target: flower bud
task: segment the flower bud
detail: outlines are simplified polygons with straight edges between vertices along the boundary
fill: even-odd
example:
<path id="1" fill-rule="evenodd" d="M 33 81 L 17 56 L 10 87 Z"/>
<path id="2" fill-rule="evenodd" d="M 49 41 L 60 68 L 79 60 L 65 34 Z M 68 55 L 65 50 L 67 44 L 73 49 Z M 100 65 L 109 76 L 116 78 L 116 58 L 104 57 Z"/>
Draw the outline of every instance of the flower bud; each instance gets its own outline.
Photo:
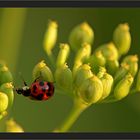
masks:
<path id="1" fill-rule="evenodd" d="M 91 56 L 89 59 L 89 62 L 91 66 L 92 70 L 94 73 L 98 73 L 99 69 L 100 66 L 104 67 L 106 62 L 106 60 L 101 51 L 99 51 L 101 50 L 97 51 L 92 55 Z"/>
<path id="2" fill-rule="evenodd" d="M 56 22 L 54 21 L 50 21 L 48 25 L 47 31 L 46 31 L 43 44 L 44 45 L 44 49 L 49 56 L 52 52 L 52 48 L 53 49 L 56 43 L 57 37 L 57 27 L 58 27 Z"/>
<path id="3" fill-rule="evenodd" d="M 113 40 L 118 50 L 120 56 L 128 53 L 129 50 L 131 45 L 131 36 L 129 30 L 129 25 L 126 23 L 122 24 L 119 24 L 115 30 L 114 31 L 113 36 Z"/>
<path id="4" fill-rule="evenodd" d="M 64 65 L 56 69 L 55 76 L 55 80 L 59 88 L 69 91 L 70 90 L 72 90 L 72 80 L 73 82 L 72 73 L 71 71 L 66 64 L 64 64 Z"/>
<path id="5" fill-rule="evenodd" d="M 69 54 L 70 49 L 68 44 L 60 44 L 60 49 L 59 53 L 57 57 L 57 62 L 56 63 L 57 67 L 59 67 L 65 64 L 66 61 Z"/>
<path id="6" fill-rule="evenodd" d="M 118 83 L 122 78 L 123 80 L 124 75 L 125 77 L 129 71 L 129 65 L 125 63 L 122 63 L 120 67 L 117 71 L 114 77 L 114 84 Z"/>
<path id="7" fill-rule="evenodd" d="M 7 108 L 8 106 L 8 98 L 6 94 L 2 92 L 0 92 L 0 113 L 4 112 Z"/>
<path id="8" fill-rule="evenodd" d="M 128 55 L 130 56 L 126 56 L 123 60 L 122 63 L 125 63 L 129 65 L 129 71 L 133 77 L 134 76 L 135 76 L 138 70 L 138 59 L 137 55 Z"/>
<path id="9" fill-rule="evenodd" d="M 114 97 L 118 100 L 120 100 L 128 95 L 129 92 L 132 84 L 133 82 L 133 78 L 131 74 L 127 74 L 121 81 L 119 81 L 114 90 Z"/>
<path id="10" fill-rule="evenodd" d="M 106 64 L 106 67 L 109 74 L 114 75 L 119 68 L 119 64 L 118 60 L 108 60 Z"/>
<path id="11" fill-rule="evenodd" d="M 75 74 L 78 69 L 83 63 L 80 61 L 76 62 L 75 61 L 73 68 L 72 73 L 73 71 L 73 76 L 75 76 Z"/>
<path id="12" fill-rule="evenodd" d="M 99 78 L 94 75 L 93 76 L 83 81 L 83 82 L 79 88 L 78 90 L 78 94 L 79 98 L 81 98 L 85 104 L 89 104 L 89 105 L 93 103 L 95 103 L 102 97 L 103 91 L 103 87 L 102 83 Z"/>
<path id="13" fill-rule="evenodd" d="M 53 75 L 50 69 L 44 62 L 44 60 L 43 60 L 37 64 L 36 65 L 33 70 L 33 80 L 37 80 L 35 79 L 41 77 L 42 80 L 50 82 L 53 82 Z"/>
<path id="14" fill-rule="evenodd" d="M 79 87 L 84 81 L 92 76 L 93 76 L 93 75 L 90 69 L 91 69 L 89 65 L 87 64 L 83 64 L 85 65 L 80 66 L 77 70 L 74 77 L 74 85 L 76 88 L 80 88 Z"/>
<path id="15" fill-rule="evenodd" d="M 102 78 L 106 72 L 106 69 L 104 67 L 100 67 L 99 70 L 98 74 L 97 75 L 98 78 Z"/>
<path id="16" fill-rule="evenodd" d="M 80 49 L 78 48 L 81 48 L 81 46 L 83 43 L 87 43 L 91 45 L 92 45 L 94 38 L 94 32 L 92 28 L 90 27 L 88 23 L 85 22 L 75 27 L 71 32 L 69 38 L 69 40 L 72 50 L 76 51 Z"/>
<path id="17" fill-rule="evenodd" d="M 113 60 L 111 61 L 119 59 L 118 58 L 118 51 L 114 44 L 111 42 L 110 43 L 104 44 L 100 46 L 95 50 L 98 51 L 100 50 L 103 55 L 104 56 L 106 60 Z"/>
<path id="18" fill-rule="evenodd" d="M 7 116 L 8 112 L 7 114 L 7 111 L 4 111 L 0 113 L 0 119 L 1 119 L 6 116 Z"/>
<path id="19" fill-rule="evenodd" d="M 75 59 L 74 63 L 75 61 L 75 63 L 80 61 L 81 62 L 85 62 L 89 57 L 91 53 L 91 45 L 86 43 L 85 43 L 83 44 L 82 45 L 82 46 L 77 52 Z"/>
<path id="20" fill-rule="evenodd" d="M 12 75 L 7 66 L 4 65 L 0 67 L 0 85 L 4 83 L 12 82 L 13 80 L 13 79 Z"/>
<path id="21" fill-rule="evenodd" d="M 136 91 L 140 91 L 140 70 L 139 70 L 137 75 L 136 86 Z"/>
<path id="22" fill-rule="evenodd" d="M 7 95 L 8 99 L 8 107 L 9 109 L 12 105 L 14 100 L 14 96 L 13 87 L 12 83 L 5 83 L 1 85 L 0 88 L 0 92 L 3 92 Z"/>
<path id="23" fill-rule="evenodd" d="M 110 93 L 112 88 L 113 82 L 113 77 L 107 73 L 105 73 L 100 79 L 102 83 L 103 87 L 103 93 L 101 99 L 101 100 L 104 99 L 109 96 Z"/>
<path id="24" fill-rule="evenodd" d="M 6 124 L 6 132 L 24 132 L 23 128 L 12 119 L 11 119 L 7 121 Z"/>

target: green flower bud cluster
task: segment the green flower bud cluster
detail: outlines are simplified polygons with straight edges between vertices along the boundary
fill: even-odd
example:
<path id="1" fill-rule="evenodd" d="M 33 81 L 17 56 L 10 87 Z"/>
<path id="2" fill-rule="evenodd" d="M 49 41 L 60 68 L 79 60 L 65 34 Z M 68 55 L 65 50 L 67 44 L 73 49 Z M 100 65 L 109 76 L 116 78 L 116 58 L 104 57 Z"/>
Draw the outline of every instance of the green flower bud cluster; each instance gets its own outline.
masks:
<path id="1" fill-rule="evenodd" d="M 75 99 L 88 106 L 94 103 L 100 103 L 120 100 L 127 96 L 131 92 L 132 86 L 134 84 L 134 80 L 137 75 L 138 67 L 138 55 L 129 55 L 125 56 L 121 60 L 121 56 L 127 54 L 130 48 L 131 44 L 131 37 L 128 24 L 124 23 L 117 26 L 113 33 L 113 39 L 109 42 L 101 45 L 93 50 L 94 35 L 94 31 L 90 25 L 86 22 L 74 27 L 70 33 L 69 38 L 69 44 L 67 43 L 60 44 L 60 48 L 54 64 L 56 69 L 52 70 L 47 66 L 43 60 L 35 66 L 33 70 L 33 77 L 34 81 L 38 76 L 39 78 L 40 72 L 43 79 L 48 81 L 55 82 L 55 86 L 56 92 L 59 91 L 66 94 L 71 96 Z M 47 51 L 47 54 L 53 48 L 56 41 L 56 25 L 50 25 L 47 31 L 47 35 L 45 35 L 47 42 L 54 42 L 44 46 Z M 140 91 L 140 78 L 137 78 L 136 86 L 132 87 L 136 87 L 137 91 Z M 74 61 L 68 64 L 68 59 Z M 71 51 L 72 49 L 74 52 L 71 56 Z M 52 34 L 48 32 L 52 30 Z M 138 77 L 140 77 L 140 73 L 139 71 Z"/>
<path id="2" fill-rule="evenodd" d="M 8 68 L 5 64 L 5 63 L 1 61 L 0 64 L 0 118 L 1 118 L 6 115 L 8 110 L 9 110 L 12 105 L 14 100 L 13 85 L 12 86 L 13 79 L 12 75 Z"/>

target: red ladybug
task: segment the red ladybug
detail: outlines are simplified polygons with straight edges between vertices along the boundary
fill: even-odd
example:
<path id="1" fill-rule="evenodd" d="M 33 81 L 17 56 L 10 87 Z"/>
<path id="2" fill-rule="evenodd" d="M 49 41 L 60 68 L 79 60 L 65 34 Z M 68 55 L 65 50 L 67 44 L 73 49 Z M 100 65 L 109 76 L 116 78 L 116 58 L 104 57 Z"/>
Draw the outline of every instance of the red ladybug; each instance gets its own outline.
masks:
<path id="1" fill-rule="evenodd" d="M 31 85 L 32 86 L 28 87 L 25 81 L 24 84 L 25 86 L 21 88 L 17 88 L 16 91 L 18 94 L 21 94 L 27 97 L 28 97 L 33 100 L 43 101 L 44 100 L 48 100 L 52 95 L 53 97 L 54 91 L 54 86 L 52 82 L 43 81 L 39 80 L 35 80 Z"/>

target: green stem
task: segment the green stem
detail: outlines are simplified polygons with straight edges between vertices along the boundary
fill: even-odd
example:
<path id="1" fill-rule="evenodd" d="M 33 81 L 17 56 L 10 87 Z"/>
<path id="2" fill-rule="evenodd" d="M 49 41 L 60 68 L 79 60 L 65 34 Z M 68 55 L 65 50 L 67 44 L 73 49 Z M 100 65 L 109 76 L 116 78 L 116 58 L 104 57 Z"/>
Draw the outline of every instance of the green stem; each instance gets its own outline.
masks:
<path id="1" fill-rule="evenodd" d="M 3 11 L 0 24 L 0 48 L 1 52 L 0 53 L 1 59 L 4 59 L 8 65 L 10 69 L 12 72 L 15 71 L 16 65 L 18 60 L 19 52 L 21 44 L 22 37 L 24 29 L 24 25 L 26 16 L 26 8 L 4 8 Z"/>
<path id="2" fill-rule="evenodd" d="M 67 132 L 74 123 L 78 118 L 82 112 L 86 109 L 87 105 L 85 105 L 78 100 L 77 99 L 74 103 L 73 107 L 69 115 L 66 119 L 61 126 L 62 127 L 60 127 L 53 132 Z"/>
<path id="3" fill-rule="evenodd" d="M 48 57 L 52 67 L 53 67 L 54 70 L 55 68 L 55 58 L 53 54 L 51 53 L 52 54 L 48 54 Z"/>

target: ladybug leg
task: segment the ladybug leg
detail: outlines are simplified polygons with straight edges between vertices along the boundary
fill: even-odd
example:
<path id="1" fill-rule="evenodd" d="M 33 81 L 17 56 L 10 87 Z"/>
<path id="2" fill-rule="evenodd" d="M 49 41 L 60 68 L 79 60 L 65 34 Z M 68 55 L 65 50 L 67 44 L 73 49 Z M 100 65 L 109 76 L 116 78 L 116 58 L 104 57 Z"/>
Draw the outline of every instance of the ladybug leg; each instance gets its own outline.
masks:
<path id="1" fill-rule="evenodd" d="M 20 72 L 19 74 L 25 86 L 27 86 L 27 84 L 24 79 L 22 75 L 21 74 Z"/>

